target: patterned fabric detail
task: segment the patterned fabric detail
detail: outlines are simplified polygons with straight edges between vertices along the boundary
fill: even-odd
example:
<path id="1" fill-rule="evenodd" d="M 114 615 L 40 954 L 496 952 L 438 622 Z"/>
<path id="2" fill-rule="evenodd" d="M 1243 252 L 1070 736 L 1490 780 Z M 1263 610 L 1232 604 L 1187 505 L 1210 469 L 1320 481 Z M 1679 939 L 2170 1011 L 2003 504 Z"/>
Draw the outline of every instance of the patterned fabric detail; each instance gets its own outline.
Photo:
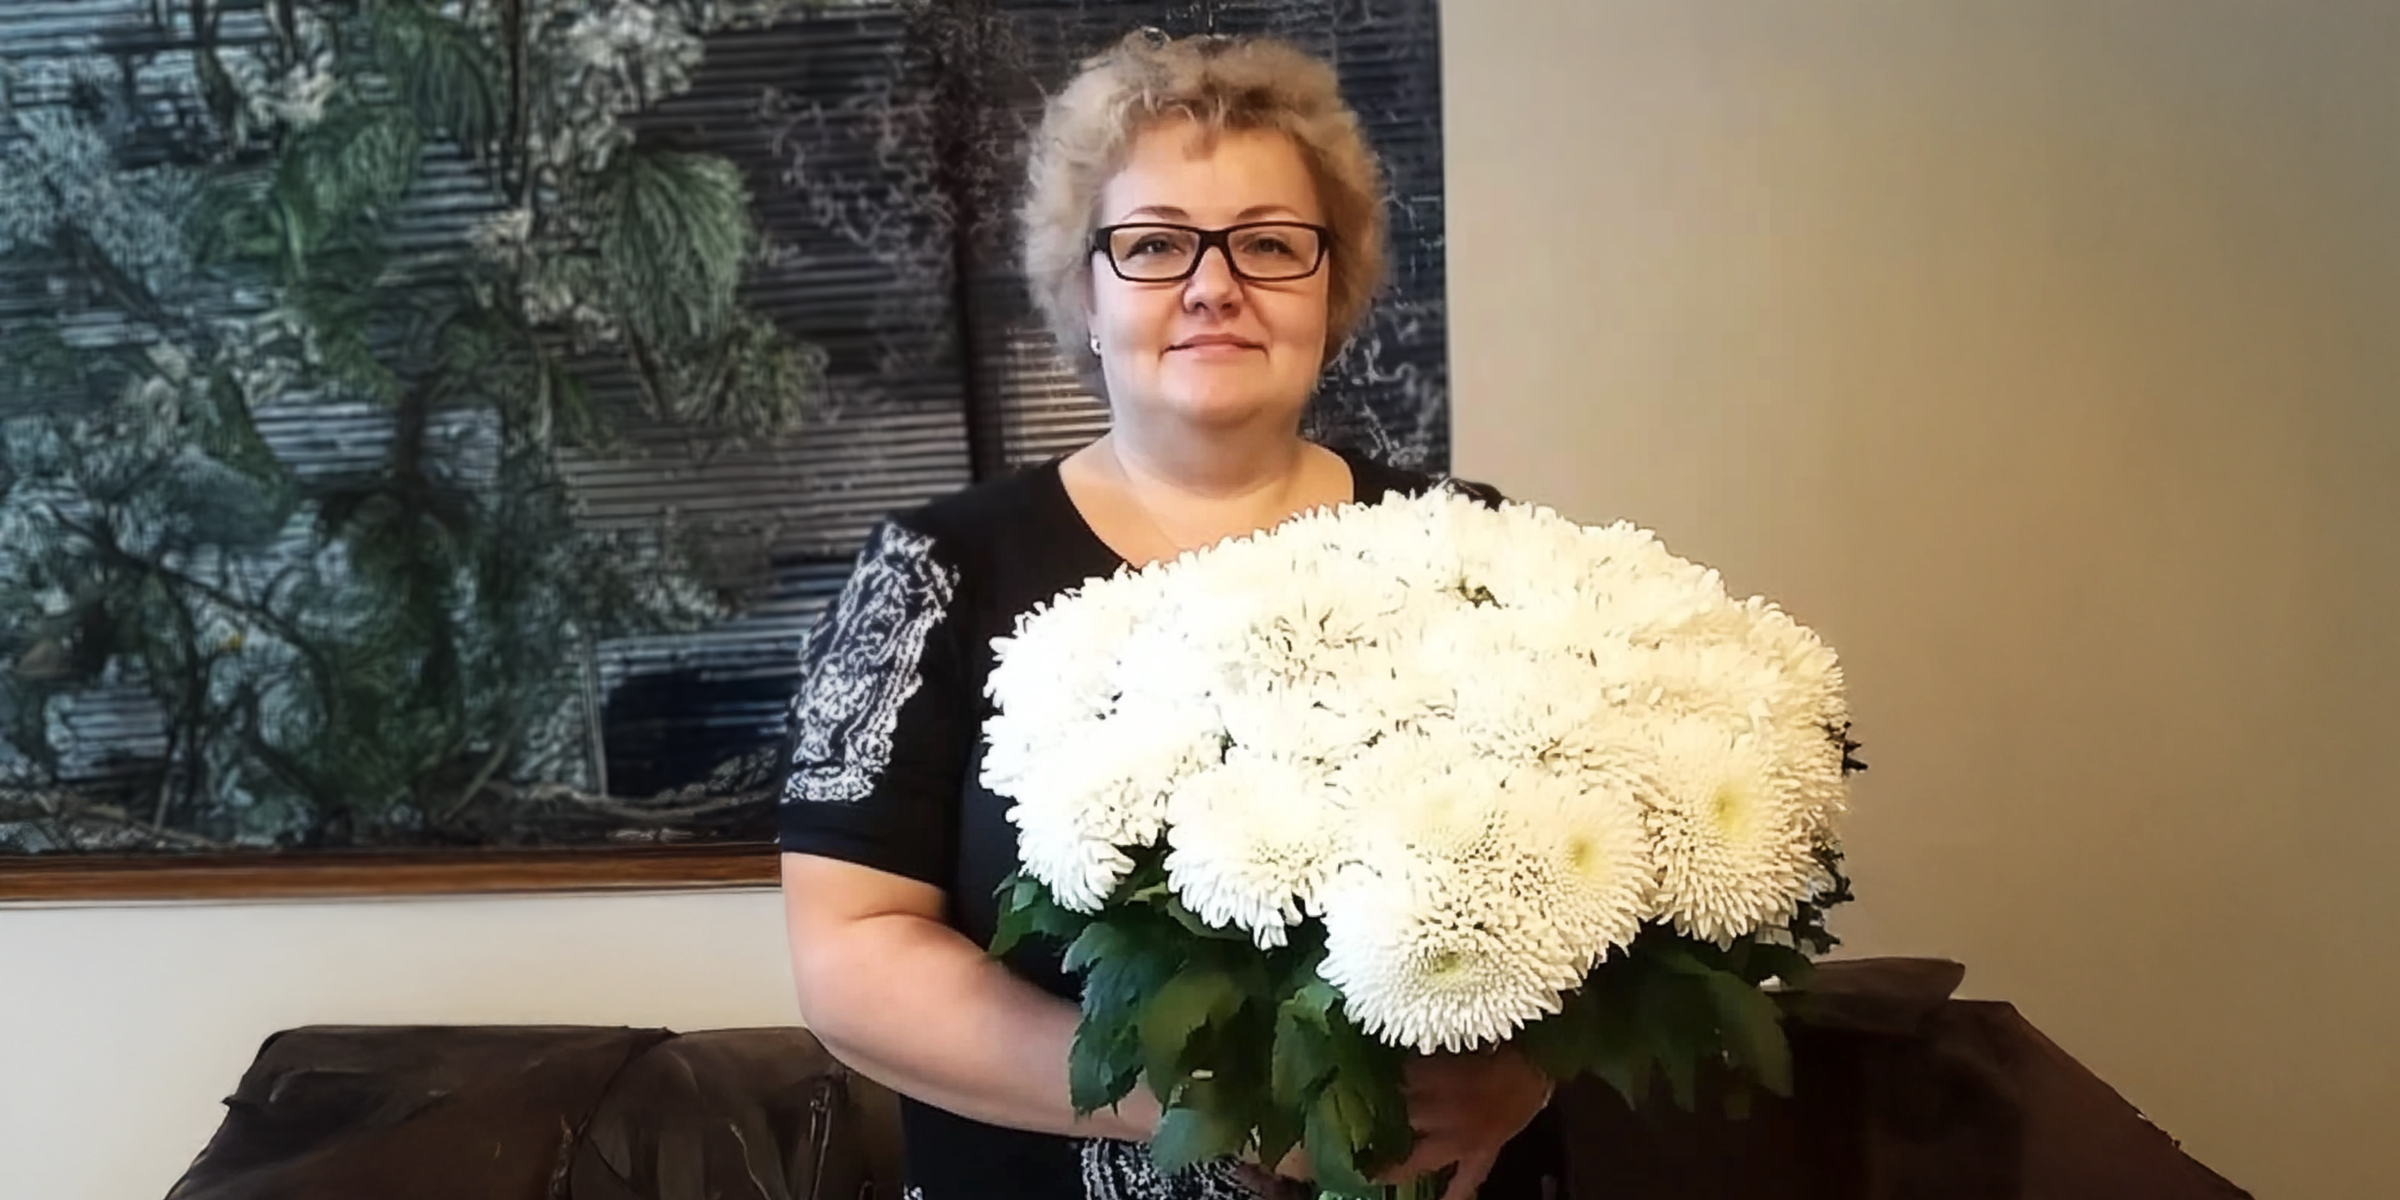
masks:
<path id="1" fill-rule="evenodd" d="M 932 538 L 886 521 L 870 538 L 849 581 L 810 635 L 803 656 L 804 681 L 791 706 L 792 752 L 782 802 L 853 802 L 869 794 L 890 763 L 898 711 L 922 684 L 921 666 L 926 640 L 951 603 L 958 575 L 932 558 Z"/>
<path id="2" fill-rule="evenodd" d="M 1488 506 L 1496 507 L 1504 502 L 1504 497 L 1497 489 L 1487 484 L 1466 480 L 1450 475 L 1441 475 L 1432 479 L 1432 487 L 1469 496 Z"/>
<path id="3" fill-rule="evenodd" d="M 1173 1176 L 1159 1173 L 1146 1146 L 1112 1139 L 1086 1139 L 1081 1144 L 1084 1200 L 1259 1200 L 1259 1193 L 1242 1180 L 1236 1160 L 1227 1159 L 1201 1164 Z"/>

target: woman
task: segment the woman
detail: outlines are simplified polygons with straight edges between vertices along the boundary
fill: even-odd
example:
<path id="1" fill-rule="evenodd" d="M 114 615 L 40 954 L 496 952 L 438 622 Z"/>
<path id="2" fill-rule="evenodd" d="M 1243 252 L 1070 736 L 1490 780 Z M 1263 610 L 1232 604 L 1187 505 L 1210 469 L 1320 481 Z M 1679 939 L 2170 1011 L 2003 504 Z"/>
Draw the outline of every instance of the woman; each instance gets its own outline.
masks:
<path id="1" fill-rule="evenodd" d="M 1304 441 L 1300 417 L 1325 364 L 1364 312 L 1382 269 L 1381 181 L 1327 66 L 1277 41 L 1133 36 L 1093 61 L 1051 105 L 1033 155 L 1024 233 L 1027 275 L 1059 338 L 1109 399 L 1111 431 L 1065 459 L 940 500 L 878 526 L 848 587 L 809 641 L 806 681 L 795 703 L 782 818 L 783 874 L 796 985 L 805 1021 L 840 1059 L 903 1094 L 911 1185 L 926 1198 L 1245 1196 L 1265 1172 L 1227 1164 L 1162 1181 L 1142 1148 L 1160 1114 L 1141 1087 L 1116 1109 L 1078 1117 L 1069 1103 L 1067 1067 L 1078 993 L 1050 947 L 989 959 L 997 883 L 1017 864 L 1006 802 L 977 781 L 991 638 L 1009 633 L 1017 614 L 1087 579 L 1277 525 L 1296 513 L 1432 483 Z M 1450 1195 L 1469 1196 L 1548 1096 L 1539 1072 L 1508 1052 L 1422 1059 L 1410 1068 L 1411 1120 L 1422 1136 L 1404 1176 L 1455 1167 Z"/>

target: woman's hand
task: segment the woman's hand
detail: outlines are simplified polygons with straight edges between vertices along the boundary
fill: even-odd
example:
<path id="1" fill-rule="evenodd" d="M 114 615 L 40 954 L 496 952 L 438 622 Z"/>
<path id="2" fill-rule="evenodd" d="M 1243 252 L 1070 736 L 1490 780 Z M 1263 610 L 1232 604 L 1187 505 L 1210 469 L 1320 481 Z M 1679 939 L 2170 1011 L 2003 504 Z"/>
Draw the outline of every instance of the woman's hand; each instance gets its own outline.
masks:
<path id="1" fill-rule="evenodd" d="M 1551 1093 L 1551 1080 L 1516 1051 L 1505 1049 L 1464 1055 L 1446 1054 L 1411 1059 L 1406 1068 L 1405 1091 L 1412 1126 L 1419 1138 L 1413 1153 L 1387 1178 L 1397 1183 L 1456 1164 L 1457 1170 L 1442 1200 L 1469 1200 L 1490 1172 L 1503 1145 L 1526 1127 L 1546 1105 Z"/>

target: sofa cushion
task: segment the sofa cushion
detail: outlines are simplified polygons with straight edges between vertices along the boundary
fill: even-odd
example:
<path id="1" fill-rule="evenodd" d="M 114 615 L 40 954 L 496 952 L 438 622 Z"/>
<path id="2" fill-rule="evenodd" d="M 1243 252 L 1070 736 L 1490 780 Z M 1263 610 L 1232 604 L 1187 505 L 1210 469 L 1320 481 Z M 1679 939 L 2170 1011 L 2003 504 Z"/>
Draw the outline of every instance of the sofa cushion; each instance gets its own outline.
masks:
<path id="1" fill-rule="evenodd" d="M 171 1200 L 407 1200 L 472 1196 L 484 1200 L 548 1200 L 574 1141 L 618 1073 L 642 1051 L 672 1036 L 666 1030 L 595 1027 L 313 1027 L 287 1030 L 270 1037 L 226 1103 L 227 1119 L 169 1196 Z"/>

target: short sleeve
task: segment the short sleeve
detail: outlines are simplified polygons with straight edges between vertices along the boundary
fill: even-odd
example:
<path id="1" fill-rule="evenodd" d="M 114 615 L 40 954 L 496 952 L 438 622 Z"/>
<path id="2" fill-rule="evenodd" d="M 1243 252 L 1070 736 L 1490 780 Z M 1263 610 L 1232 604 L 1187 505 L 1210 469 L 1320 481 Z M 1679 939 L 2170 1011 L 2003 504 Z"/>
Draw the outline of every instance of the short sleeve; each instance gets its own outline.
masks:
<path id="1" fill-rule="evenodd" d="M 959 572 L 940 555 L 934 537 L 888 520 L 872 531 L 847 584 L 810 633 L 803 653 L 802 682 L 790 705 L 779 813 L 781 849 L 854 862 L 949 889 L 963 777 L 973 736 L 959 636 Z"/>

